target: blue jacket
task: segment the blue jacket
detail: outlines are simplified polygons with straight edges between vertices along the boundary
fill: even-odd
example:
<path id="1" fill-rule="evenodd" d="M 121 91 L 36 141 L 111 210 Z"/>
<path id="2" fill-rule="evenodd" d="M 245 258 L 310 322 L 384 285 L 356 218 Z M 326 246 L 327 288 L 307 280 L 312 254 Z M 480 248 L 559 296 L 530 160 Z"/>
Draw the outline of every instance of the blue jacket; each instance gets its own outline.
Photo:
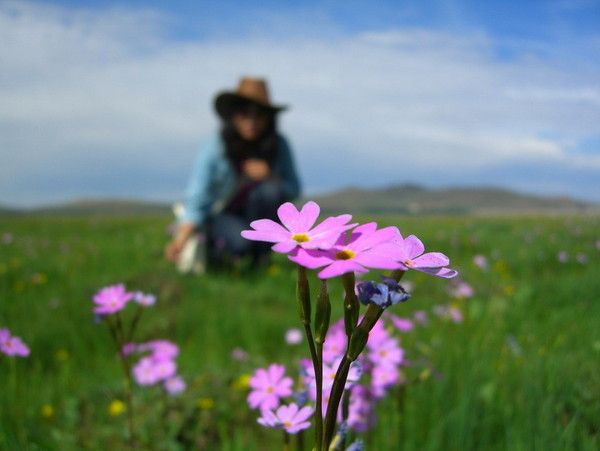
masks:
<path id="1" fill-rule="evenodd" d="M 180 221 L 194 223 L 198 227 L 202 226 L 208 216 L 218 214 L 227 204 L 235 192 L 237 183 L 237 175 L 225 153 L 225 145 L 219 133 L 215 133 L 202 147 L 194 164 L 186 192 L 184 214 Z M 284 195 L 287 199 L 294 199 L 300 196 L 300 183 L 296 171 L 290 147 L 285 138 L 279 134 L 279 145 L 278 154 L 272 168 L 272 172 L 276 180 L 280 181 Z"/>

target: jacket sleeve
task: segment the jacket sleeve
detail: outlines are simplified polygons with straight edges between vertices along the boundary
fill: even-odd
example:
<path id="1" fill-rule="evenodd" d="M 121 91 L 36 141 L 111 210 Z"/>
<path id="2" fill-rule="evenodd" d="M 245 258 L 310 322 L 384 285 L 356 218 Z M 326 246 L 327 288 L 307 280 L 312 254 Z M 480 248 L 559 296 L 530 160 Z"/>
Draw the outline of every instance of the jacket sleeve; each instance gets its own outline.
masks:
<path id="1" fill-rule="evenodd" d="M 285 196 L 290 200 L 297 199 L 301 194 L 301 184 L 295 167 L 294 160 L 291 149 L 287 141 L 284 137 L 280 136 L 279 139 L 279 145 L 278 170 Z"/>
<path id="2" fill-rule="evenodd" d="M 191 175 L 187 186 L 184 204 L 184 212 L 180 222 L 187 222 L 195 224 L 198 227 L 202 226 L 212 206 L 213 201 L 211 193 L 211 175 L 213 171 L 216 150 L 214 140 L 210 140 L 203 145 L 193 165 Z"/>

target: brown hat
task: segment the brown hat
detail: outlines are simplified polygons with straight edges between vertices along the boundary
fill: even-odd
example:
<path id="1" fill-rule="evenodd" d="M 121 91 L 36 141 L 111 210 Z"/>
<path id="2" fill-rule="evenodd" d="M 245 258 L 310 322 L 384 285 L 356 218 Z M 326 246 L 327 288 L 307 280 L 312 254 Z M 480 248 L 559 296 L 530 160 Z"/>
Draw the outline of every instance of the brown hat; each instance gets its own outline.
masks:
<path id="1" fill-rule="evenodd" d="M 226 91 L 220 92 L 215 98 L 215 108 L 220 117 L 225 118 L 230 114 L 232 106 L 243 101 L 248 101 L 270 110 L 276 113 L 287 109 L 287 105 L 277 105 L 271 104 L 269 97 L 267 84 L 265 80 L 247 77 L 241 77 L 236 92 Z"/>

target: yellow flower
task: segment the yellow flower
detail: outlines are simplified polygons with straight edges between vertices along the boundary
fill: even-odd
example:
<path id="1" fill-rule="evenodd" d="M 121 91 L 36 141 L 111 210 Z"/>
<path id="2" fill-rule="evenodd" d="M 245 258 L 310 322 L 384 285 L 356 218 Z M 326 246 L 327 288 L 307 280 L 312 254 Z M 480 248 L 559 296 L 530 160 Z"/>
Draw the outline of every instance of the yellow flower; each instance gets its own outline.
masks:
<path id="1" fill-rule="evenodd" d="M 197 400 L 196 405 L 202 410 L 209 410 L 213 408 L 215 404 L 214 400 L 211 398 L 201 398 Z"/>
<path id="2" fill-rule="evenodd" d="M 69 353 L 67 350 L 63 349 L 60 349 L 56 351 L 55 356 L 56 360 L 63 362 L 69 359 Z"/>
<path id="3" fill-rule="evenodd" d="M 107 410 L 109 415 L 112 416 L 118 416 L 122 414 L 126 409 L 126 407 L 125 403 L 120 400 L 117 399 L 112 401 L 109 405 Z"/>
<path id="4" fill-rule="evenodd" d="M 44 418 L 48 418 L 48 419 L 53 417 L 55 412 L 53 406 L 50 404 L 43 404 L 41 408 L 41 414 Z"/>
<path id="5" fill-rule="evenodd" d="M 251 378 L 251 374 L 242 374 L 236 379 L 232 382 L 232 387 L 233 389 L 241 391 L 247 389 L 249 386 L 249 382 Z"/>

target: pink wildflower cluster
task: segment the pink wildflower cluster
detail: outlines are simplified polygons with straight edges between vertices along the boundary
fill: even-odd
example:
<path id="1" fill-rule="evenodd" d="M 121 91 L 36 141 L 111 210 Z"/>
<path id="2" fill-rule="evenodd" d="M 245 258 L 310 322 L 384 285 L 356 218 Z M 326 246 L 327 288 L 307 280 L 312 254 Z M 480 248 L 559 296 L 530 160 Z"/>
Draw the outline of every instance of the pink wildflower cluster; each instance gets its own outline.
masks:
<path id="1" fill-rule="evenodd" d="M 405 381 L 401 370 L 404 360 L 404 351 L 400 345 L 400 341 L 391 331 L 395 330 L 404 333 L 415 328 L 412 320 L 393 315 L 386 312 L 382 320 L 378 321 L 369 335 L 366 351 L 351 365 L 344 389 L 350 392 L 349 414 L 346 425 L 359 432 L 364 432 L 375 423 L 374 409 L 377 402 L 384 398 L 390 388 Z M 316 385 L 314 369 L 310 361 L 304 358 L 300 363 L 300 391 L 293 392 L 294 381 L 285 375 L 284 365 L 272 364 L 267 368 L 257 369 L 250 381 L 251 392 L 248 396 L 248 402 L 251 408 L 260 410 L 261 416 L 258 420 L 259 424 L 268 427 L 281 427 L 291 434 L 290 428 L 285 428 L 282 416 L 291 412 L 303 412 L 292 424 L 297 425 L 301 420 L 306 423 L 301 429 L 310 427 L 306 420 L 314 411 L 316 399 Z M 330 326 L 323 348 L 323 398 L 322 413 L 326 412 L 329 397 L 335 376 L 346 348 L 347 339 L 342 319 Z M 295 402 L 286 405 L 287 398 L 295 397 Z M 303 401 L 309 401 L 301 409 L 298 404 L 303 405 Z"/>
<path id="2" fill-rule="evenodd" d="M 257 419 L 258 423 L 266 427 L 283 429 L 290 434 L 295 434 L 310 427 L 309 419 L 315 410 L 310 407 L 306 406 L 300 408 L 295 402 L 285 405 L 281 403 L 282 399 L 292 395 L 293 380 L 285 375 L 285 366 L 277 364 L 271 364 L 266 369 L 260 368 L 256 370 L 249 382 L 251 389 L 247 399 L 251 408 L 260 410 L 261 416 Z"/>
<path id="3" fill-rule="evenodd" d="M 123 355 L 127 356 L 135 352 L 146 353 L 135 365 L 132 370 L 134 378 L 139 385 L 146 386 L 152 386 L 162 383 L 163 388 L 171 395 L 175 395 L 180 393 L 185 390 L 186 386 L 185 382 L 177 373 L 177 366 L 175 360 L 179 353 L 179 349 L 177 345 L 167 340 L 155 340 L 138 344 L 130 343 L 124 346 L 122 350 Z"/>
<path id="4" fill-rule="evenodd" d="M 155 295 L 150 294 L 146 294 L 139 291 L 135 292 L 128 292 L 123 284 L 117 284 L 101 288 L 93 297 L 94 307 L 93 312 L 98 315 L 109 315 L 114 314 L 124 309 L 129 302 L 132 301 L 143 307 L 153 306 L 156 301 Z"/>
<path id="5" fill-rule="evenodd" d="M 279 207 L 278 214 L 281 224 L 269 219 L 262 219 L 251 222 L 252 230 L 243 231 L 242 236 L 251 240 L 273 242 L 272 251 L 287 254 L 289 259 L 302 266 L 311 269 L 322 268 L 318 274 L 321 279 L 327 279 L 351 272 L 366 273 L 369 268 L 407 271 L 411 269 L 446 278 L 451 278 L 458 274 L 455 270 L 448 268 L 449 260 L 444 254 L 437 252 L 426 252 L 423 244 L 414 234 L 404 238 L 398 229 L 392 226 L 378 229 L 375 222 L 360 225 L 348 224 L 352 217 L 346 214 L 327 218 L 315 226 L 321 208 L 314 202 L 310 201 L 304 205 L 300 211 L 291 203 L 285 203 Z M 350 230 L 350 234 L 345 233 Z"/>
<path id="6" fill-rule="evenodd" d="M 13 336 L 7 328 L 0 328 L 0 352 L 8 356 L 12 356 L 27 357 L 30 353 L 30 349 L 19 337 Z"/>

